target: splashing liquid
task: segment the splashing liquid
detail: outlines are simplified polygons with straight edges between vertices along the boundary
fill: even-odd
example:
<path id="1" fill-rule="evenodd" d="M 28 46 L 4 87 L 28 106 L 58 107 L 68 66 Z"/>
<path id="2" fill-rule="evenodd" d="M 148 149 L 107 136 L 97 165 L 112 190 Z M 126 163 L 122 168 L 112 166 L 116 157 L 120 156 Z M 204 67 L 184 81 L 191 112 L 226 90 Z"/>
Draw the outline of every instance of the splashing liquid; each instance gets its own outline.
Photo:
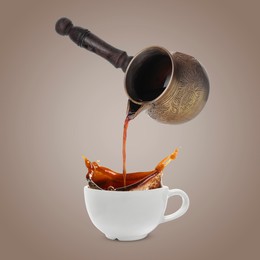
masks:
<path id="1" fill-rule="evenodd" d="M 118 173 L 110 169 L 100 165 L 96 162 L 90 162 L 87 158 L 83 156 L 84 161 L 85 159 L 85 164 L 88 170 L 86 177 L 89 187 L 96 189 L 98 189 L 124 191 L 145 190 L 159 188 L 162 186 L 162 172 L 167 165 L 173 160 L 175 159 L 178 153 L 178 148 L 173 153 L 161 160 L 153 170 L 145 172 L 136 172 L 127 174 L 127 178 L 123 179 L 121 173 Z"/>

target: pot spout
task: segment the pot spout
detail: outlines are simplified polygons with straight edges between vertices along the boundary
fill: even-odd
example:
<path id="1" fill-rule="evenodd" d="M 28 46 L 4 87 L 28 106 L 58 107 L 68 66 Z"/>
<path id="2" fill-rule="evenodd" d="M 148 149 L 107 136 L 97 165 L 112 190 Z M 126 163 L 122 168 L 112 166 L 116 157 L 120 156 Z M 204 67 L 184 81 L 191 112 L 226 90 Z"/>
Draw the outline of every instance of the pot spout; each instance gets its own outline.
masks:
<path id="1" fill-rule="evenodd" d="M 131 120 L 135 118 L 139 113 L 143 111 L 146 107 L 144 104 L 139 104 L 133 103 L 129 98 L 127 106 L 127 116 L 129 120 Z"/>

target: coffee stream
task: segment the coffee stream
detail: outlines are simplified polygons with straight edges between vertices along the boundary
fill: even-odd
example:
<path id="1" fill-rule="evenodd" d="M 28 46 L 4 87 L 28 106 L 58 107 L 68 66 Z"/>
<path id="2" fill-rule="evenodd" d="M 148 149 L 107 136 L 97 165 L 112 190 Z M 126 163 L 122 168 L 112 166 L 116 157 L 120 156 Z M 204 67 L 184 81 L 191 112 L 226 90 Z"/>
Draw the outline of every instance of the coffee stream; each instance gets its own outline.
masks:
<path id="1" fill-rule="evenodd" d="M 145 172 L 136 172 L 127 174 L 126 165 L 126 150 L 127 132 L 130 118 L 127 116 L 124 122 L 123 137 L 122 153 L 123 161 L 123 173 L 118 173 L 108 168 L 99 165 L 98 162 L 90 162 L 87 158 L 83 156 L 84 161 L 85 159 L 85 164 L 88 170 L 86 177 L 89 187 L 94 189 L 113 190 L 122 191 L 145 190 L 159 188 L 163 186 L 161 181 L 163 169 L 173 160 L 175 159 L 178 153 L 178 148 L 173 153 L 166 157 L 156 166 L 154 170 L 149 171 Z"/>
<path id="2" fill-rule="evenodd" d="M 158 188 L 162 187 L 162 181 L 161 183 L 163 169 L 173 160 L 175 159 L 178 153 L 178 148 L 171 154 L 163 159 L 153 170 L 145 172 L 141 172 L 127 173 L 126 166 L 126 150 L 127 132 L 130 118 L 127 116 L 124 122 L 123 135 L 122 155 L 123 159 L 123 173 L 118 173 L 106 167 L 98 165 L 98 162 L 90 162 L 87 158 L 83 156 L 84 161 L 85 159 L 85 164 L 88 170 L 86 177 L 89 187 L 94 189 L 113 190 L 122 191 L 145 190 Z"/>
<path id="3" fill-rule="evenodd" d="M 127 133 L 128 125 L 130 120 L 128 116 L 127 116 L 124 123 L 122 152 L 123 158 L 123 173 L 118 173 L 106 167 L 98 165 L 98 162 L 90 162 L 87 158 L 83 156 L 84 161 L 86 166 L 88 170 L 86 177 L 89 187 L 94 189 L 113 190 L 122 191 L 145 190 L 158 188 L 162 187 L 162 181 L 161 183 L 163 169 L 173 160 L 175 159 L 178 153 L 178 149 L 175 149 L 175 151 L 158 163 L 154 169 L 150 171 L 142 172 L 127 173 L 126 166 L 126 147 Z"/>
<path id="4" fill-rule="evenodd" d="M 122 156 L 123 158 L 123 174 L 124 188 L 126 185 L 126 147 L 127 133 L 128 125 L 130 120 L 128 116 L 127 116 L 124 123 L 123 138 Z"/>

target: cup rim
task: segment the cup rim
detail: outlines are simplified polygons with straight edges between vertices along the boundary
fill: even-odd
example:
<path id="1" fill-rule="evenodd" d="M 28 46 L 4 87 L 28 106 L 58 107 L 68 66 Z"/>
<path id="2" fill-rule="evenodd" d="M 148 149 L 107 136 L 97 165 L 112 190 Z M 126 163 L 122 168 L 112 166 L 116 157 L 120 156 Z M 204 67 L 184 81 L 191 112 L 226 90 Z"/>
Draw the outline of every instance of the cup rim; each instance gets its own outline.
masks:
<path id="1" fill-rule="evenodd" d="M 162 190 L 169 189 L 169 187 L 165 185 L 162 185 L 162 187 L 153 189 L 146 190 L 142 190 L 126 191 L 110 190 L 103 190 L 90 188 L 87 184 L 85 187 L 84 185 L 84 191 L 89 190 L 90 190 L 94 192 L 100 192 L 113 194 L 112 193 L 120 194 L 124 194 L 135 193 L 133 194 L 139 193 L 150 192 L 154 192 Z"/>

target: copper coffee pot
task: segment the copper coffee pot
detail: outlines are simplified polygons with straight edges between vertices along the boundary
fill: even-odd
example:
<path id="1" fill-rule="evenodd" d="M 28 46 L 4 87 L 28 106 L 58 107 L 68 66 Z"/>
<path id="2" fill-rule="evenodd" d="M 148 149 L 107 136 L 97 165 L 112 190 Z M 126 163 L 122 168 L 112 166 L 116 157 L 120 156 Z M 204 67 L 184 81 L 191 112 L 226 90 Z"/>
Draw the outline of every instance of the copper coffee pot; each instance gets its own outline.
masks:
<path id="1" fill-rule="evenodd" d="M 125 89 L 129 99 L 128 103 L 127 114 L 130 120 L 135 117 L 142 111 L 146 109 L 150 117 L 162 123 L 173 124 L 183 123 L 192 119 L 202 110 L 208 98 L 209 92 L 209 80 L 206 71 L 196 59 L 191 56 L 179 52 L 171 53 L 162 47 L 154 46 L 146 48 L 141 51 L 134 57 L 128 56 L 126 52 L 113 47 L 102 40 L 93 34 L 89 30 L 79 27 L 75 27 L 69 19 L 62 18 L 57 21 L 55 29 L 58 34 L 63 35 L 69 35 L 71 40 L 81 47 L 93 52 L 104 58 L 117 68 L 121 68 L 125 74 Z"/>

